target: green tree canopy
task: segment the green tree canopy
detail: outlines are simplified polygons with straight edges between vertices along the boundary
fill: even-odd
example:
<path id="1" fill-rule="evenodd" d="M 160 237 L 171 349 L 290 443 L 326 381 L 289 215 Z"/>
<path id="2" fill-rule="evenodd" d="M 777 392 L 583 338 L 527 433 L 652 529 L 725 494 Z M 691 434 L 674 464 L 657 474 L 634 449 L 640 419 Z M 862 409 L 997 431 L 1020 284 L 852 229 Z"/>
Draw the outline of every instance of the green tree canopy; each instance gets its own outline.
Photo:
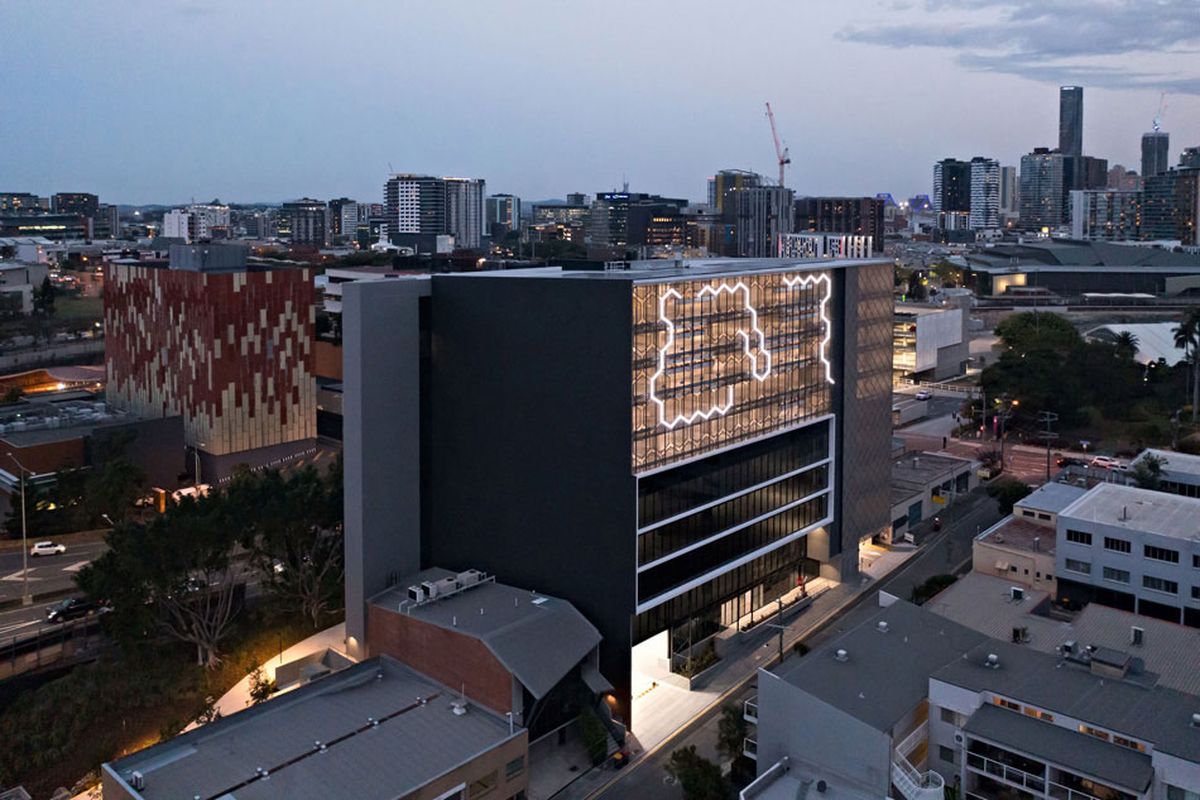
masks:
<path id="1" fill-rule="evenodd" d="M 1054 313 L 1038 312 L 1024 312 L 1011 315 L 1003 320 L 993 330 L 1007 348 L 1018 355 L 1045 350 L 1061 352 L 1068 351 L 1080 344 L 1082 340 L 1077 330 L 1066 318 Z"/>
<path id="2" fill-rule="evenodd" d="M 679 784 L 686 800 L 727 800 L 730 795 L 730 786 L 722 774 L 719 766 L 697 754 L 695 746 L 690 745 L 673 751 L 665 769 Z"/>

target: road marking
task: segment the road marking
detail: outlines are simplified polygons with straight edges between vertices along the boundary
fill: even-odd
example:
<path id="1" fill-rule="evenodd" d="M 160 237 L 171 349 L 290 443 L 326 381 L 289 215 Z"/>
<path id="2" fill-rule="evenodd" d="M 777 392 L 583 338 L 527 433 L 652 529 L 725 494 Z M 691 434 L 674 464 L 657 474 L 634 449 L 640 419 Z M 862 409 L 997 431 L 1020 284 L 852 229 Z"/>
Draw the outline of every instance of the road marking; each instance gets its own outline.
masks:
<path id="1" fill-rule="evenodd" d="M 0 579 L 0 581 L 19 581 L 23 580 L 24 571 L 18 571 Z M 40 578 L 30 575 L 28 580 L 33 581 L 42 580 Z"/>
<path id="2" fill-rule="evenodd" d="M 77 572 L 90 563 L 87 559 L 68 566 L 63 567 L 61 571 L 68 572 Z"/>

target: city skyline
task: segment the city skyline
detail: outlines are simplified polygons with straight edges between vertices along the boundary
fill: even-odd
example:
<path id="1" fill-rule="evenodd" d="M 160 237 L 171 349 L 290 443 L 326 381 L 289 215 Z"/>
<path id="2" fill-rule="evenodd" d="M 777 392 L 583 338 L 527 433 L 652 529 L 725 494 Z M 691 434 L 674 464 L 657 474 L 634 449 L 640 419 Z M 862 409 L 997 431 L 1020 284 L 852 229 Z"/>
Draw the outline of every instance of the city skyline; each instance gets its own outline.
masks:
<path id="1" fill-rule="evenodd" d="M 1128 166 L 1139 165 L 1140 135 L 1150 129 L 1162 89 L 1170 92 L 1163 129 L 1172 134 L 1171 164 L 1183 147 L 1200 143 L 1200 75 L 1187 50 L 1200 42 L 1194 4 L 1175 0 L 1157 5 L 1152 19 L 1125 1 L 1084 8 L 1068 2 L 933 0 L 923 3 L 767 5 L 728 20 L 719 5 L 637 6 L 573 7 L 569 16 L 542 2 L 510 3 L 507 15 L 481 15 L 476 7 L 368 6 L 348 14 L 313 3 L 244 7 L 223 1 L 165 6 L 133 2 L 114 8 L 53 3 L 0 10 L 0 45 L 10 54 L 4 191 L 93 191 L 112 202 L 176 204 L 219 197 L 226 202 L 275 202 L 307 196 L 378 200 L 390 171 L 484 177 L 489 189 L 535 200 L 622 187 L 703 201 L 707 176 L 730 166 L 773 175 L 775 158 L 762 103 L 770 99 L 793 160 L 786 183 L 800 195 L 929 193 L 929 164 L 948 155 L 992 157 L 1007 165 L 1058 139 L 1058 84 L 1078 83 L 1086 90 L 1083 151 Z M 751 70 L 733 69 L 717 51 L 721 41 L 757 41 L 763 49 Z M 795 46 L 776 47 L 765 36 L 771 30 L 795 31 Z M 819 92 L 810 77 L 816 64 L 857 63 L 857 69 L 820 69 Z"/>

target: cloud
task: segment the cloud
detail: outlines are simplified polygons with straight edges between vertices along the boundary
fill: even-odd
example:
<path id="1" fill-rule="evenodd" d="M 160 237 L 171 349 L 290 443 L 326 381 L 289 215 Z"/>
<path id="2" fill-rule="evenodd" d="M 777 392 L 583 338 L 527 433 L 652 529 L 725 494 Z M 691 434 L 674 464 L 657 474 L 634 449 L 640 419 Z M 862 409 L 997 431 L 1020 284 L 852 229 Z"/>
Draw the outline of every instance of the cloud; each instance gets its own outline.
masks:
<path id="1" fill-rule="evenodd" d="M 1200 71 L 1193 66 L 1184 72 L 1163 63 L 1164 59 L 1191 54 L 1200 43 L 1200 3 L 1194 0 L 1106 0 L 927 0 L 918 12 L 920 21 L 848 26 L 837 33 L 841 40 L 899 48 L 926 47 L 957 51 L 956 61 L 966 69 L 1019 76 L 1044 82 L 1076 82 L 1113 89 L 1161 89 L 1175 93 L 1200 94 Z M 1199 63 L 1192 55 L 1189 65 Z"/>

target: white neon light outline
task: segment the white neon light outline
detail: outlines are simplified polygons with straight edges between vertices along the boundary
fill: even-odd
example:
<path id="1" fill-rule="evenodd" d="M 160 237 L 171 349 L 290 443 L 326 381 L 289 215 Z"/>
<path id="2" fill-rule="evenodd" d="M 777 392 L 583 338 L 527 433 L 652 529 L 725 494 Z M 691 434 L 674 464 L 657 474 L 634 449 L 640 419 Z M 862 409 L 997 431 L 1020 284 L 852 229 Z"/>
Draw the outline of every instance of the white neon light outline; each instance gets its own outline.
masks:
<path id="1" fill-rule="evenodd" d="M 665 401 L 656 394 L 657 383 L 665 371 L 666 354 L 670 349 L 675 339 L 675 325 L 665 312 L 666 300 L 672 296 L 678 300 L 683 300 L 682 294 L 672 287 L 659 295 L 658 302 L 659 319 L 667 327 L 667 338 L 665 344 L 658 349 L 658 366 L 650 381 L 648 395 L 657 408 L 658 423 L 670 430 L 682 423 L 691 424 L 700 419 L 708 420 L 714 416 L 723 415 L 733 407 L 733 386 L 726 387 L 726 400 L 724 404 L 718 403 L 706 410 L 698 410 L 686 415 L 680 414 L 668 421 L 665 412 Z M 753 354 L 750 344 L 750 336 L 741 328 L 735 333 L 742 339 L 744 354 L 751 360 L 751 376 L 762 383 L 771 373 L 771 352 L 766 348 L 765 333 L 759 328 L 757 310 L 753 307 L 749 288 L 739 280 L 735 285 L 724 283 L 716 287 L 707 284 L 696 295 L 697 300 L 711 294 L 714 298 L 725 292 L 735 296 L 738 292 L 745 292 L 745 308 L 751 316 L 751 326 L 766 365 L 759 371 L 759 357 Z"/>
<path id="2" fill-rule="evenodd" d="M 803 276 L 783 279 L 784 284 L 790 289 L 798 285 L 802 286 L 813 285 L 824 282 L 825 290 L 820 300 L 819 313 L 824 332 L 820 345 L 819 357 L 825 368 L 827 384 L 835 384 L 831 372 L 831 365 L 827 357 L 827 347 L 831 339 L 831 323 L 827 313 L 827 305 L 831 297 L 831 280 L 827 274 L 816 276 Z"/>
<path id="3" fill-rule="evenodd" d="M 666 420 L 665 401 L 656 394 L 657 383 L 665 371 L 666 355 L 674 343 L 676 328 L 674 323 L 665 312 L 665 305 L 668 298 L 683 300 L 683 295 L 672 286 L 658 296 L 658 317 L 667 329 L 667 339 L 657 352 L 657 370 L 651 375 L 648 391 L 649 400 L 657 407 L 658 423 L 670 430 L 682 423 L 690 425 L 699 420 L 708 420 L 715 416 L 724 416 L 734 405 L 734 386 L 727 386 L 725 403 L 718 403 L 705 410 L 697 410 L 689 414 L 679 414 L 670 420 Z M 740 328 L 735 334 L 742 339 L 744 353 L 751 361 L 751 377 L 762 383 L 770 374 L 772 367 L 771 353 L 766 346 L 765 334 L 758 325 L 758 311 L 752 306 L 750 290 L 741 280 L 734 284 L 723 283 L 718 286 L 706 285 L 696 295 L 697 300 L 711 294 L 714 298 L 725 292 L 735 296 L 738 292 L 745 292 L 745 308 L 751 316 L 751 328 L 756 336 L 765 366 L 760 373 L 758 360 L 751 350 L 749 335 Z M 831 339 L 831 323 L 827 314 L 827 305 L 831 295 L 831 282 L 828 275 L 783 278 L 784 283 L 789 289 L 824 282 L 826 290 L 820 300 L 819 313 L 825 333 L 820 345 L 820 358 L 825 367 L 827 383 L 833 384 L 831 365 L 826 355 L 826 348 Z"/>

